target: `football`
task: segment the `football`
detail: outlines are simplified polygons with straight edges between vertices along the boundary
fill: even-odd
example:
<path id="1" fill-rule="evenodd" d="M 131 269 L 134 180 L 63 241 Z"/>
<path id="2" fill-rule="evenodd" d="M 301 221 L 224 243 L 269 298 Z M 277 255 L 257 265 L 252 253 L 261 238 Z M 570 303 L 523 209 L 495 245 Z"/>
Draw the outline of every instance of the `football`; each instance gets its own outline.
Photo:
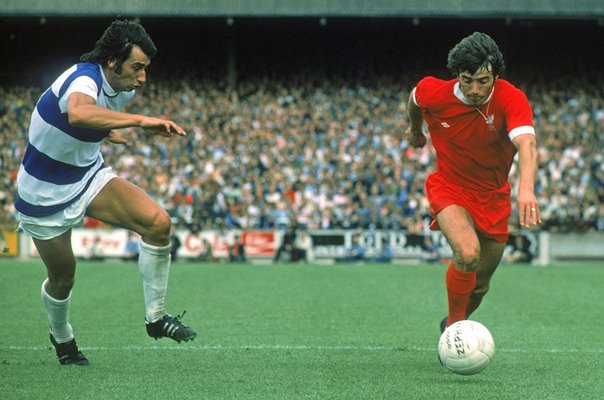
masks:
<path id="1" fill-rule="evenodd" d="M 440 338 L 438 346 L 438 357 L 442 365 L 451 371 L 458 374 L 465 375 L 471 375 L 479 373 L 487 367 L 494 355 L 495 350 L 495 346 L 493 338 L 490 332 L 485 326 L 478 322 L 470 320 L 465 320 L 452 323 L 443 333 Z"/>

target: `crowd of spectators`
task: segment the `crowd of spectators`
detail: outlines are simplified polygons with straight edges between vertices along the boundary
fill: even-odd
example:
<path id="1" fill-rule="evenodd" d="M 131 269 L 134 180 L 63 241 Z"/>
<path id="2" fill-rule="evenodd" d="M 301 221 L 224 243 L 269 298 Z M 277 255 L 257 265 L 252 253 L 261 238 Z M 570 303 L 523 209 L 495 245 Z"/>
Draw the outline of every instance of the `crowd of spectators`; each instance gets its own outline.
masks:
<path id="1" fill-rule="evenodd" d="M 428 228 L 429 210 L 423 188 L 424 177 L 435 169 L 434 153 L 430 146 L 417 150 L 409 147 L 404 135 L 407 124 L 406 101 L 415 82 L 407 75 L 393 76 L 364 73 L 351 76 L 332 76 L 322 73 L 298 73 L 285 77 L 255 76 L 240 79 L 235 90 L 229 89 L 224 81 L 187 74 L 149 82 L 129 107 L 131 111 L 156 116 L 169 116 L 188 131 L 187 137 L 170 139 L 146 136 L 142 130 L 129 129 L 130 142 L 126 145 L 102 144 L 104 160 L 121 176 L 137 184 L 162 204 L 172 217 L 176 227 L 194 230 L 213 229 L 280 229 L 292 224 L 313 229 L 330 228 L 357 229 L 403 229 L 420 232 Z M 575 76 L 569 79 L 512 81 L 526 92 L 533 109 L 539 145 L 540 168 L 536 190 L 542 211 L 543 229 L 551 231 L 573 231 L 604 230 L 604 80 L 602 76 Z M 42 89 L 37 87 L 0 87 L 0 226 L 13 230 L 17 224 L 13 205 L 16 175 L 26 147 L 29 118 Z M 514 187 L 518 176 L 512 173 L 511 181 Z"/>

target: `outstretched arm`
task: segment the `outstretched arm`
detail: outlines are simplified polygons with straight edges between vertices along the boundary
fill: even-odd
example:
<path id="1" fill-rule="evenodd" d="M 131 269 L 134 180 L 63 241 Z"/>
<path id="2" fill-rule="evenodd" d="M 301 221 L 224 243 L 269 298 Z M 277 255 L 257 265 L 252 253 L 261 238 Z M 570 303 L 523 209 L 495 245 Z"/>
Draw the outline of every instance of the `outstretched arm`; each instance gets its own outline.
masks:
<path id="1" fill-rule="evenodd" d="M 91 97 L 85 94 L 76 92 L 69 95 L 67 106 L 67 111 L 70 124 L 74 126 L 103 130 L 104 129 L 116 129 L 130 127 L 140 127 L 150 134 L 170 137 L 174 134 L 183 136 L 187 133 L 179 126 L 171 120 L 162 119 L 110 110 L 96 105 L 95 100 Z"/>

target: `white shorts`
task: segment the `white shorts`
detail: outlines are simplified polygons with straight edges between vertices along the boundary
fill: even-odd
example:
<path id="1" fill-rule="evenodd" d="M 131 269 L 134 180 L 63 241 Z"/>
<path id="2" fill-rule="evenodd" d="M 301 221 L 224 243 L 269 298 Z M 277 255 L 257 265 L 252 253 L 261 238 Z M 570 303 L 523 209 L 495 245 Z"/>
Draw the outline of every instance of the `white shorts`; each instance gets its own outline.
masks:
<path id="1" fill-rule="evenodd" d="M 19 213 L 19 225 L 17 231 L 21 232 L 40 240 L 48 240 L 61 235 L 73 227 L 78 226 L 82 224 L 88 207 L 92 201 L 105 185 L 113 178 L 117 176 L 111 167 L 106 167 L 97 172 L 91 183 L 87 189 L 78 200 L 65 209 L 49 216 L 41 217 L 34 217 Z"/>

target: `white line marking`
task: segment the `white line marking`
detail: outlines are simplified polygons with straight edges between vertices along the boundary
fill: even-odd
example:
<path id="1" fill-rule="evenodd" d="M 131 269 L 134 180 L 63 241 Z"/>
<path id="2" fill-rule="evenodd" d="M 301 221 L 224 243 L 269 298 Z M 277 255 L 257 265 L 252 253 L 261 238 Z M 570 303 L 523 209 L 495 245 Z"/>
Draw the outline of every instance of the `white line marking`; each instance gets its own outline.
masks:
<path id="1" fill-rule="evenodd" d="M 136 345 L 122 346 L 80 346 L 80 350 L 104 351 L 160 350 L 203 351 L 223 350 L 226 351 L 257 350 L 261 351 L 265 350 L 270 351 L 280 350 L 341 351 L 349 350 L 354 351 L 389 351 L 412 352 L 436 352 L 436 345 L 432 348 L 422 347 L 399 347 L 351 345 L 336 345 L 332 346 L 320 345 L 206 345 L 198 346 L 194 345 L 182 344 L 177 346 L 157 346 L 153 345 L 149 346 Z M 565 354 L 576 353 L 580 354 L 587 353 L 600 354 L 604 353 L 604 348 L 586 349 L 576 349 L 572 348 L 560 349 L 531 349 L 497 348 L 495 352 L 510 353 L 556 353 Z M 0 346 L 0 351 L 45 351 L 51 348 L 50 346 Z"/>

